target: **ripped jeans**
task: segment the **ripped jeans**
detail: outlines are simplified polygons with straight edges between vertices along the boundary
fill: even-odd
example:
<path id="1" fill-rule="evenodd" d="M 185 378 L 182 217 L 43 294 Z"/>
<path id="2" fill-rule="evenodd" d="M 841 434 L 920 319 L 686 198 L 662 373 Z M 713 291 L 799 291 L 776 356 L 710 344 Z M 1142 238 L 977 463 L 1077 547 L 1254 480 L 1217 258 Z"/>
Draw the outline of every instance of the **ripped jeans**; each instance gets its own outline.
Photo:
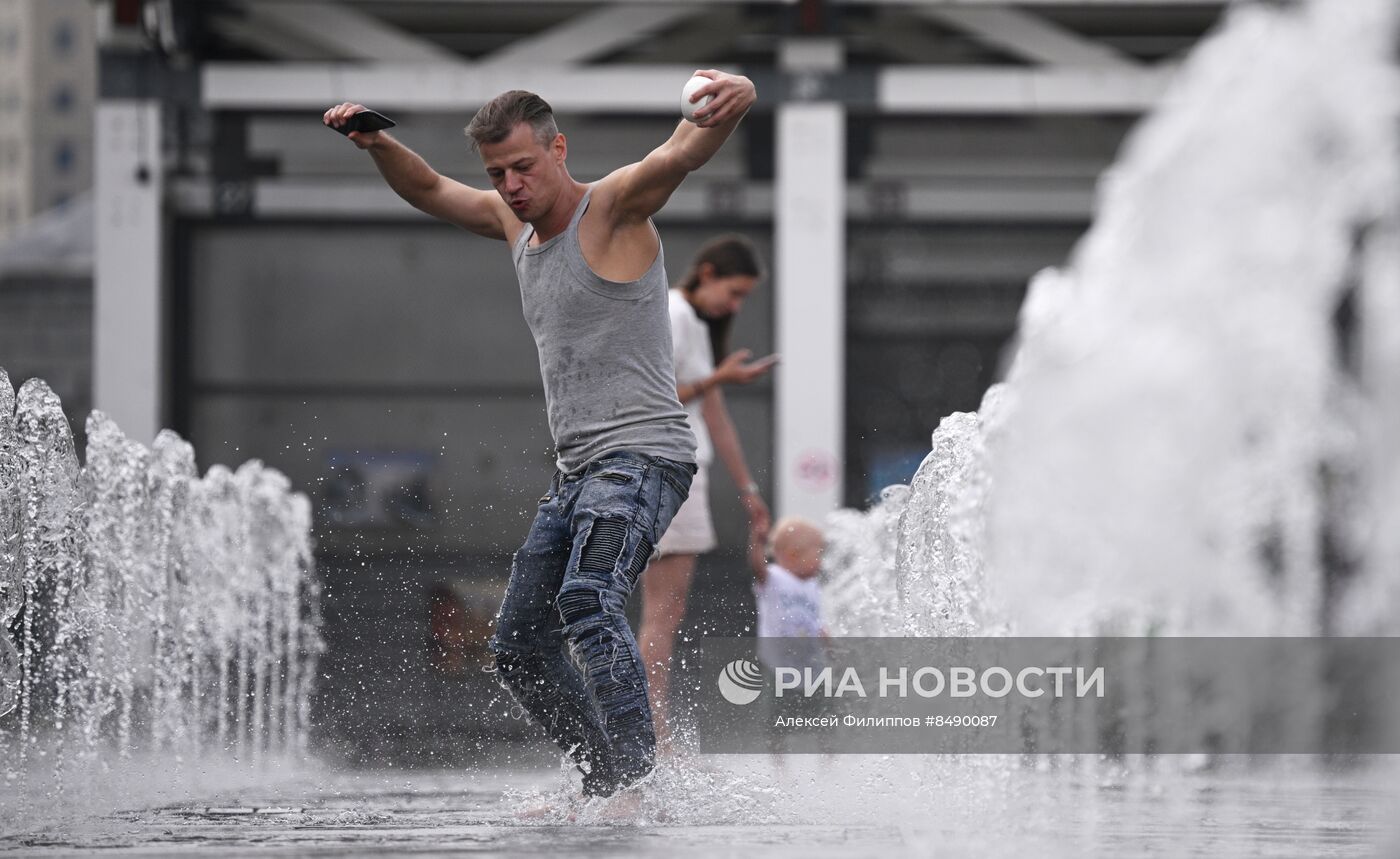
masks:
<path id="1" fill-rule="evenodd" d="M 586 794 L 607 796 L 646 775 L 654 766 L 655 738 L 642 659 L 624 613 L 625 605 L 657 542 L 688 494 L 695 467 L 691 464 L 623 451 L 604 454 L 576 475 L 555 474 L 524 544 L 516 554 L 490 646 L 495 658 L 498 678 L 520 705 L 580 767 Z"/>

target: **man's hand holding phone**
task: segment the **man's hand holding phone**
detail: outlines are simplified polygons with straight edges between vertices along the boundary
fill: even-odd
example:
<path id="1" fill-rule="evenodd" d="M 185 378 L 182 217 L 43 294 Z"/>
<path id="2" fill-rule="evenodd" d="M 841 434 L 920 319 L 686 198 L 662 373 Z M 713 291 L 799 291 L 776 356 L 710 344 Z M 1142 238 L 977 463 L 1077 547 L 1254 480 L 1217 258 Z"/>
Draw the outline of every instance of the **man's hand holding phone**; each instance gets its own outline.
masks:
<path id="1" fill-rule="evenodd" d="M 323 124 L 346 136 L 360 148 L 365 149 L 374 144 L 378 137 L 378 132 L 396 125 L 394 121 L 377 112 L 355 103 L 344 103 L 326 111 L 323 117 Z"/>

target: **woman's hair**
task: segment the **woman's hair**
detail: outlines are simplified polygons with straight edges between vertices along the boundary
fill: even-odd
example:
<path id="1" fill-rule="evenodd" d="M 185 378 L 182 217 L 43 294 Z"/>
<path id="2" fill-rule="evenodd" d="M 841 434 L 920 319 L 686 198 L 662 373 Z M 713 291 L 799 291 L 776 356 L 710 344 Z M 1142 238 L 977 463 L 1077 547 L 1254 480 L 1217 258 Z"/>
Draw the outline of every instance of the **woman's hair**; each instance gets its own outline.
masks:
<path id="1" fill-rule="evenodd" d="M 698 288 L 700 284 L 699 268 L 704 264 L 710 264 L 716 277 L 743 275 L 761 279 L 764 273 L 757 249 L 751 241 L 741 235 L 729 234 L 714 238 L 702 245 L 693 260 L 689 269 L 679 284 L 679 288 L 688 293 Z M 728 341 L 733 321 L 733 315 L 716 318 L 701 317 L 709 331 L 714 363 L 720 363 L 729 352 Z"/>

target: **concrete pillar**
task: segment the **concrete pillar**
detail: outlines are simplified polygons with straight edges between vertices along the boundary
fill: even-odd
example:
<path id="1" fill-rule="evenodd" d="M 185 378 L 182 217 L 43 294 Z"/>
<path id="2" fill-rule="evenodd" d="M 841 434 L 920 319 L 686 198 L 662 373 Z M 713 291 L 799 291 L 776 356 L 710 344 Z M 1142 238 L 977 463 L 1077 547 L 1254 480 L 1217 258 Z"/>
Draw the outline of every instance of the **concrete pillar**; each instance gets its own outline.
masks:
<path id="1" fill-rule="evenodd" d="M 110 415 L 129 437 L 149 445 L 162 423 L 163 354 L 162 297 L 162 173 L 160 157 L 161 111 L 159 102 L 152 99 L 102 99 L 96 110 L 95 132 L 94 387 L 94 407 Z"/>
<path id="2" fill-rule="evenodd" d="M 845 107 L 833 100 L 823 100 L 823 75 L 838 70 L 842 60 L 839 41 L 820 39 L 794 40 L 783 47 L 783 64 L 795 83 L 776 115 L 775 263 L 776 343 L 783 360 L 776 377 L 776 514 L 802 515 L 819 521 L 842 503 L 844 466 L 845 208 Z"/>

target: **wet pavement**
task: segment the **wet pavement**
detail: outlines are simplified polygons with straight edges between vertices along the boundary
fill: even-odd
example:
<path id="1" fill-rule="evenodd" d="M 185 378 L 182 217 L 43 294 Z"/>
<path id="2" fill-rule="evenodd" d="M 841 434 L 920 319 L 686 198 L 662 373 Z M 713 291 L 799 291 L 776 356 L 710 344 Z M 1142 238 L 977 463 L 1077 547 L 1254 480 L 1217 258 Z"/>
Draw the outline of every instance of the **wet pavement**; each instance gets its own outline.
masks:
<path id="1" fill-rule="evenodd" d="M 638 796 L 583 804 L 565 775 L 547 768 L 499 767 L 445 772 L 352 771 L 274 772 L 257 776 L 205 771 L 157 801 L 154 778 L 105 776 L 18 804 L 12 783 L 0 834 L 0 853 L 7 855 L 238 856 L 363 856 L 405 853 L 427 856 L 467 853 L 484 856 L 550 855 L 679 857 L 724 854 L 771 857 L 870 855 L 947 856 L 1185 856 L 1368 857 L 1384 855 L 1385 820 L 1394 818 L 1386 777 L 1374 770 L 1327 774 L 1307 769 L 1198 773 L 1097 765 L 1070 770 L 1027 767 L 1009 760 L 972 762 L 907 756 L 826 758 L 792 755 L 780 770 L 764 757 L 698 758 L 662 768 Z"/>

